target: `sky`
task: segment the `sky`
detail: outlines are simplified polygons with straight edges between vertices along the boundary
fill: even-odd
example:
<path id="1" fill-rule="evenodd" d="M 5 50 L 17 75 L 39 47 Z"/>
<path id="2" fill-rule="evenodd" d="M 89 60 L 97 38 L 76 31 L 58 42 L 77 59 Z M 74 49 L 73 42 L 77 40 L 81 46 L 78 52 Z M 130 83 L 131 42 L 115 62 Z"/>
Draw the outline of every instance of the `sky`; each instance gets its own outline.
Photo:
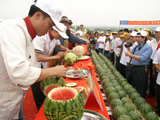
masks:
<path id="1" fill-rule="evenodd" d="M 137 20 L 141 21 L 154 20 L 160 20 L 160 14 L 159 16 L 160 6 L 160 0 L 53 0 L 60 5 L 63 10 L 63 14 L 61 15 L 66 15 L 70 19 L 73 21 L 73 25 L 77 25 L 84 24 L 84 26 L 95 27 L 103 27 L 108 26 L 115 27 L 119 27 L 120 20 Z M 31 5 L 32 5 L 34 0 L 0 0 L 0 19 L 10 19 L 18 17 L 26 17 L 28 13 L 30 6 Z"/>

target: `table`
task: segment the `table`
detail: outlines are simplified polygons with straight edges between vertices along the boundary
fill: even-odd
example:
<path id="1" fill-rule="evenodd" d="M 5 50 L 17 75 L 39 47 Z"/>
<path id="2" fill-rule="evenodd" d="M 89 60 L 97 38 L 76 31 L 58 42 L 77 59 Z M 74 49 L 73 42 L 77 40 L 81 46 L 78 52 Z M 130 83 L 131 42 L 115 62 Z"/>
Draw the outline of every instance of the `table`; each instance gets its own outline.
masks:
<path id="1" fill-rule="evenodd" d="M 95 72 L 94 71 L 93 69 L 92 72 L 92 79 L 94 80 L 95 84 L 98 89 L 101 103 L 102 105 L 103 111 L 101 110 L 95 109 L 97 108 L 93 109 L 92 108 L 94 107 L 94 102 L 93 104 L 92 101 L 88 101 L 92 103 L 90 104 L 93 105 L 93 106 L 91 106 L 86 108 L 85 106 L 85 109 L 91 110 L 99 113 L 104 116 L 109 120 L 110 120 L 106 107 L 106 106 L 103 99 L 99 86 L 96 76 Z M 72 82 L 76 82 L 77 84 L 77 86 L 84 86 L 86 79 L 73 79 L 75 80 L 71 79 L 68 79 L 64 78 L 66 84 Z M 44 102 L 39 111 L 40 112 L 38 112 L 36 117 L 35 120 L 46 120 L 45 116 L 44 115 Z M 76 63 L 74 64 L 80 68 L 82 68 L 82 62 L 83 64 L 87 64 L 91 62 L 92 62 L 91 58 L 90 58 L 86 60 L 79 61 Z M 87 47 L 85 45 L 81 45 L 84 47 L 85 51 L 87 51 Z"/>

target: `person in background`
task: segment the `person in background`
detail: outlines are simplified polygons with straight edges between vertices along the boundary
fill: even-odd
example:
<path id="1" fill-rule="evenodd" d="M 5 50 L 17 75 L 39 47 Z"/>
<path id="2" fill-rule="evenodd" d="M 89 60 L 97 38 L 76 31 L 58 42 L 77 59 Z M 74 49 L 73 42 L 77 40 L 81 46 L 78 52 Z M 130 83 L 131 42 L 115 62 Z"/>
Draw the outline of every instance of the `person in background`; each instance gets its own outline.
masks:
<path id="1" fill-rule="evenodd" d="M 114 66 L 114 49 L 115 45 L 114 47 L 115 43 L 115 40 L 117 36 L 117 33 L 116 32 L 112 32 L 113 39 L 111 40 L 110 45 L 110 52 L 109 50 L 110 56 L 110 60 Z"/>
<path id="2" fill-rule="evenodd" d="M 150 73 L 150 89 L 149 93 L 148 98 L 151 98 L 155 96 L 155 91 L 156 81 L 157 73 L 154 67 L 153 66 L 153 57 L 154 59 L 153 55 L 153 53 L 150 58 L 150 67 L 149 65 Z M 155 30 L 155 39 L 152 39 L 150 43 L 150 46 L 152 47 L 152 51 L 154 54 L 154 50 L 156 49 L 156 47 L 160 42 L 160 27 L 157 27 Z"/>
<path id="3" fill-rule="evenodd" d="M 106 39 L 104 43 L 103 53 L 106 58 L 110 59 L 110 53 L 109 55 L 110 47 L 110 40 L 111 42 L 110 37 L 109 33 L 108 33 L 104 36 L 106 36 Z"/>
<path id="4" fill-rule="evenodd" d="M 47 61 L 54 60 L 56 59 L 57 60 L 62 58 L 68 51 L 69 53 L 69 49 L 61 45 L 59 40 L 61 37 L 62 36 L 64 38 L 68 38 L 68 36 L 66 34 L 66 30 L 67 30 L 66 26 L 64 26 L 61 22 L 61 28 L 58 28 L 53 26 L 51 32 L 49 32 L 43 36 L 36 36 L 33 41 L 35 50 L 35 57 L 36 55 L 35 63 L 35 67 L 42 68 L 47 68 Z M 44 101 L 45 97 L 42 92 L 40 88 L 40 82 L 36 82 L 30 87 L 32 87 L 32 91 L 33 95 L 36 105 L 37 109 L 39 110 Z M 54 50 L 55 46 L 59 46 L 57 47 L 64 52 L 59 52 L 57 55 L 53 56 L 49 56 L 52 51 Z"/>
<path id="5" fill-rule="evenodd" d="M 132 85 L 131 74 L 131 69 L 132 63 L 131 58 L 127 56 L 126 59 L 127 64 L 126 71 L 126 78 L 128 82 L 128 83 Z M 129 44 L 127 48 L 129 52 L 130 51 L 131 52 L 133 48 L 137 45 L 136 38 L 137 32 L 136 31 L 132 31 L 132 33 L 128 35 L 130 35 L 130 40 L 132 43 L 131 47 Z"/>
<path id="6" fill-rule="evenodd" d="M 99 49 L 98 47 L 100 53 L 104 54 L 103 53 L 104 43 L 106 39 L 106 37 L 104 35 L 104 31 L 101 31 L 101 35 L 98 40 L 99 47 L 98 45 Z"/>
<path id="7" fill-rule="evenodd" d="M 80 26 L 80 30 L 76 32 L 79 33 L 79 34 L 82 39 L 83 35 L 83 31 L 84 25 L 82 23 Z"/>
<path id="8" fill-rule="evenodd" d="M 120 54 L 121 48 L 117 47 L 118 46 L 122 44 L 122 40 L 120 39 L 120 35 L 123 35 L 123 30 L 119 30 L 118 33 L 118 34 L 115 40 L 115 46 L 114 50 L 116 57 L 116 68 L 119 72 L 119 66 L 120 58 Z"/>
<path id="9" fill-rule="evenodd" d="M 132 32 L 132 30 L 129 30 L 129 34 L 133 33 Z"/>
<path id="10" fill-rule="evenodd" d="M 122 51 L 121 57 L 120 61 L 119 68 L 121 74 L 125 79 L 126 75 L 126 68 L 127 64 L 126 61 L 126 57 L 125 52 L 127 52 L 127 48 L 126 45 L 130 40 L 129 39 L 130 37 L 127 32 L 123 32 L 125 33 L 119 37 L 123 40 L 121 41 L 125 41 L 124 42 L 121 52 Z"/>
<path id="11" fill-rule="evenodd" d="M 129 33 L 129 32 L 128 28 L 125 28 L 124 31 L 125 32 Z"/>
<path id="12" fill-rule="evenodd" d="M 145 31 L 140 31 L 137 33 L 136 40 L 138 44 L 139 45 L 137 45 L 133 48 L 132 53 L 129 51 L 125 52 L 126 56 L 129 56 L 132 60 L 131 75 L 132 81 L 132 85 L 137 91 L 141 96 L 141 98 L 142 96 L 145 100 L 146 96 L 147 83 L 148 77 L 148 66 L 150 61 L 150 57 L 152 53 L 152 49 L 150 45 L 146 43 L 147 39 L 147 35 Z"/>
<path id="13" fill-rule="evenodd" d="M 99 48 L 98 40 L 100 36 L 98 33 L 95 33 L 96 38 L 95 36 L 96 41 L 95 50 L 98 55 L 99 52 L 98 48 Z"/>
<path id="14" fill-rule="evenodd" d="M 27 17 L 23 18 L 19 18 L 10 20 L 4 20 L 0 25 L 0 67 L 1 65 L 0 74 L 0 120 L 25 120 L 23 113 L 23 100 L 26 93 L 29 89 L 31 85 L 35 83 L 43 80 L 48 77 L 53 76 L 62 77 L 65 73 L 65 69 L 63 65 L 50 68 L 43 69 L 35 67 L 35 53 L 33 43 L 33 39 L 37 36 L 35 35 L 41 36 L 52 30 L 52 26 L 57 26 L 59 29 L 59 20 L 63 12 L 61 8 L 52 0 L 39 0 L 31 6 Z"/>
<path id="15" fill-rule="evenodd" d="M 113 38 L 111 31 L 112 30 L 107 30 L 108 35 L 109 33 L 110 40 L 114 39 Z"/>
<path id="16" fill-rule="evenodd" d="M 156 50 L 155 55 L 153 60 L 153 64 L 154 68 L 158 71 L 157 79 L 156 80 L 156 85 L 157 83 L 156 88 L 156 97 L 157 107 L 158 111 L 157 111 L 160 116 L 160 48 L 159 50 L 160 46 L 160 42 L 158 45 L 158 47 L 157 45 L 155 52 Z"/>
<path id="17" fill-rule="evenodd" d="M 91 33 L 91 37 L 89 38 L 91 50 L 95 50 L 95 46 L 97 42 L 97 40 L 95 38 L 95 34 L 93 33 Z"/>

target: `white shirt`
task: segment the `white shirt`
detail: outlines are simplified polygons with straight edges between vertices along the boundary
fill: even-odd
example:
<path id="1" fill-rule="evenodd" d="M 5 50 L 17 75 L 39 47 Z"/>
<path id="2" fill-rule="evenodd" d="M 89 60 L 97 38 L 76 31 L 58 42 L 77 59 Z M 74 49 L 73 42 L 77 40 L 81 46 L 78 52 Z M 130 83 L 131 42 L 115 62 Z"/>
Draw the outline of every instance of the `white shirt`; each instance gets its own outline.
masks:
<path id="1" fill-rule="evenodd" d="M 117 45 L 121 45 L 122 44 L 122 40 L 121 39 L 117 37 L 115 40 L 115 44 L 114 51 L 116 56 L 119 57 L 120 55 L 121 48 L 117 48 Z"/>
<path id="2" fill-rule="evenodd" d="M 105 50 L 108 51 L 110 51 L 110 42 L 108 41 L 105 43 L 104 41 L 105 46 Z"/>
<path id="3" fill-rule="evenodd" d="M 158 49 L 153 60 L 153 64 L 159 64 L 160 67 L 160 49 Z M 159 86 L 160 84 L 160 72 L 158 70 L 158 73 L 156 82 Z"/>
<path id="4" fill-rule="evenodd" d="M 123 49 L 120 61 L 120 63 L 126 66 L 127 65 L 126 60 L 127 59 L 125 53 L 126 52 L 129 50 L 125 47 L 126 41 L 123 45 Z"/>
<path id="5" fill-rule="evenodd" d="M 39 77 L 41 73 L 41 69 L 39 68 L 34 67 L 35 57 L 34 47 L 32 41 L 32 39 L 30 35 L 26 26 L 26 24 L 23 19 L 19 18 L 16 19 L 8 20 L 3 21 L 0 25 L 0 77 L 0 120 L 7 120 L 18 119 L 20 108 L 23 102 L 23 99 L 25 94 L 28 89 Z"/>
<path id="6" fill-rule="evenodd" d="M 151 40 L 149 44 L 152 48 L 151 60 L 152 59 L 153 61 L 153 57 L 154 51 L 156 47 L 160 42 L 160 39 L 158 43 L 156 40 L 157 39 L 152 39 L 154 40 Z"/>
<path id="7" fill-rule="evenodd" d="M 152 41 L 148 40 L 147 41 L 147 42 L 150 46 L 150 42 Z"/>
<path id="8" fill-rule="evenodd" d="M 49 56 L 55 47 L 56 45 L 60 45 L 60 41 L 55 39 L 51 40 L 49 36 L 49 33 L 45 34 L 45 35 L 40 37 L 38 36 L 37 35 L 33 41 L 34 45 L 34 48 L 37 54 L 41 54 L 43 56 Z M 35 59 L 36 57 L 35 62 L 35 67 L 37 67 L 41 68 L 41 63 L 43 66 L 43 68 L 47 68 L 47 61 L 42 62 L 38 62 L 36 56 Z"/>
<path id="9" fill-rule="evenodd" d="M 132 46 L 130 48 L 130 53 L 134 47 L 139 43 L 135 42 L 134 42 Z M 127 59 L 126 62 L 129 63 L 131 58 L 127 56 L 126 59 Z M 131 62 L 132 64 L 132 61 Z"/>
<path id="10" fill-rule="evenodd" d="M 99 48 L 103 49 L 104 48 L 104 44 L 102 44 L 105 42 L 106 38 L 105 36 L 100 36 L 98 40 L 98 41 L 102 41 L 103 43 L 99 43 Z"/>
<path id="11" fill-rule="evenodd" d="M 76 32 L 79 33 L 80 36 L 83 37 L 83 31 L 80 30 Z"/>

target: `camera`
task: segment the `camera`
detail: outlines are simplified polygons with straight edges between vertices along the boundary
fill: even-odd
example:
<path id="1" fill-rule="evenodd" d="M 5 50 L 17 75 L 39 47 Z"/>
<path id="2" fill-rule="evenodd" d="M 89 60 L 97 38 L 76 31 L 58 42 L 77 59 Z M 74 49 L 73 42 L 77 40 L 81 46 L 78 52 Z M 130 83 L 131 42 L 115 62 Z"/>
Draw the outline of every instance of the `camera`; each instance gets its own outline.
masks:
<path id="1" fill-rule="evenodd" d="M 129 47 L 132 46 L 132 42 L 127 42 L 127 44 L 125 44 L 125 47 Z"/>
<path id="2" fill-rule="evenodd" d="M 96 44 L 97 42 L 98 41 L 94 38 L 91 37 L 89 38 L 90 44 Z"/>

